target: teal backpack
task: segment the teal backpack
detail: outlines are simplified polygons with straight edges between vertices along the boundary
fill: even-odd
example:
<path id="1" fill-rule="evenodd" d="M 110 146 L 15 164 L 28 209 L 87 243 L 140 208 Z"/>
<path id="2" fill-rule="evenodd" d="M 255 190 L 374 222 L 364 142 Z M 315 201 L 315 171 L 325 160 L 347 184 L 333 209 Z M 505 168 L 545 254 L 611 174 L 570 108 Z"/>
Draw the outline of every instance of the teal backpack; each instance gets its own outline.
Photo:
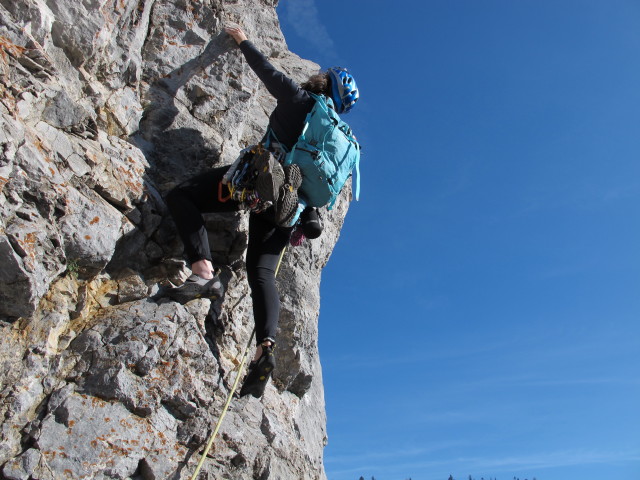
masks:
<path id="1" fill-rule="evenodd" d="M 353 135 L 349 126 L 342 120 L 333 108 L 333 101 L 329 98 L 309 93 L 315 100 L 315 105 L 307 116 L 302 132 L 292 150 L 287 152 L 283 162 L 284 166 L 296 164 L 300 167 L 303 177 L 298 193 L 301 205 L 316 207 L 328 206 L 329 211 L 333 206 L 342 188 L 354 169 L 356 170 L 355 187 L 355 199 L 359 199 L 359 187 L 360 179 L 359 164 L 361 147 Z"/>

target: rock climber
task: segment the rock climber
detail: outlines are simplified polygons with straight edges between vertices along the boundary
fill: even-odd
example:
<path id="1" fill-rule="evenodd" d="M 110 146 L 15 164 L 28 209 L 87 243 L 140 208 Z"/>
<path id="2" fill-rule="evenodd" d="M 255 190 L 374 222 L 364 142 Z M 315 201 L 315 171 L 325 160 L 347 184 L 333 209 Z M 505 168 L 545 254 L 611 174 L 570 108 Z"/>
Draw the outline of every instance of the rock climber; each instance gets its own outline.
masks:
<path id="1" fill-rule="evenodd" d="M 277 203 L 263 211 L 251 211 L 249 218 L 249 229 L 246 259 L 247 276 L 251 292 L 255 325 L 257 348 L 240 393 L 241 397 L 250 393 L 257 398 L 261 396 L 275 366 L 274 350 L 280 309 L 280 301 L 275 279 L 275 273 L 281 252 L 289 241 L 294 228 L 279 226 L 276 220 L 279 204 Z M 231 194 L 225 175 L 230 166 L 224 166 L 209 170 L 188 180 L 171 191 L 166 198 L 168 206 L 184 245 L 185 253 L 191 263 L 192 274 L 183 285 L 169 290 L 168 295 L 181 303 L 197 297 L 214 297 L 223 295 L 222 283 L 214 272 L 207 234 L 201 213 L 238 211 L 244 204 Z M 269 119 L 269 126 L 280 144 L 290 150 L 301 133 L 307 115 L 316 103 L 308 92 L 331 97 L 339 114 L 348 111 L 359 97 L 354 81 L 345 87 L 340 80 L 346 74 L 344 69 L 331 69 L 327 72 L 314 75 L 300 85 L 275 68 L 257 48 L 249 41 L 241 28 L 229 27 L 224 30 L 234 39 L 251 68 L 278 102 Z M 280 177 L 274 173 L 269 184 L 271 191 L 258 193 L 272 197 L 280 202 L 286 201 L 290 191 L 284 184 L 295 180 Z M 300 218 L 307 238 L 320 236 L 321 228 L 316 209 L 306 208 Z"/>

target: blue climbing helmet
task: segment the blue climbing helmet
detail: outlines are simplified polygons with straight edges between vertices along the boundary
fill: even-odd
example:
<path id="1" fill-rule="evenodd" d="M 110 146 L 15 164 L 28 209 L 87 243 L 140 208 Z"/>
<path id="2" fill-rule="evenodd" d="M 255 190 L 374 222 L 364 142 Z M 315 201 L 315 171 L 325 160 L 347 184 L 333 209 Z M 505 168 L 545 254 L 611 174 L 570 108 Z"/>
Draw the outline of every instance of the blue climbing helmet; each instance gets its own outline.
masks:
<path id="1" fill-rule="evenodd" d="M 345 113 L 349 112 L 359 98 L 359 94 L 356 83 L 352 75 L 345 68 L 337 67 L 332 67 L 327 71 L 331 80 L 332 98 L 338 113 Z"/>

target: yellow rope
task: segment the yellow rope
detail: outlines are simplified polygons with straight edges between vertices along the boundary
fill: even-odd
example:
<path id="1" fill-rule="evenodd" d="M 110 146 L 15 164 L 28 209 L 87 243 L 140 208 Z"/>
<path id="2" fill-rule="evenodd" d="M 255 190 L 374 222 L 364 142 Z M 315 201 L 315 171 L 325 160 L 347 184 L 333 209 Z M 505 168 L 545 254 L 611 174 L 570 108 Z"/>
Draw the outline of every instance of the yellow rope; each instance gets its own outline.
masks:
<path id="1" fill-rule="evenodd" d="M 216 437 L 238 385 L 246 359 L 247 353 L 255 334 L 255 327 L 242 354 L 242 358 L 237 370 L 237 374 L 222 411 L 214 430 L 208 441 L 208 442 L 199 462 L 190 480 L 196 480 Z M 279 271 L 286 248 L 286 245 L 281 252 L 275 272 L 275 276 L 277 276 Z"/>
<path id="2" fill-rule="evenodd" d="M 286 246 L 285 246 L 282 251 L 279 258 L 277 266 L 275 272 L 275 276 L 277 277 L 281 264 L 286 248 Z"/>

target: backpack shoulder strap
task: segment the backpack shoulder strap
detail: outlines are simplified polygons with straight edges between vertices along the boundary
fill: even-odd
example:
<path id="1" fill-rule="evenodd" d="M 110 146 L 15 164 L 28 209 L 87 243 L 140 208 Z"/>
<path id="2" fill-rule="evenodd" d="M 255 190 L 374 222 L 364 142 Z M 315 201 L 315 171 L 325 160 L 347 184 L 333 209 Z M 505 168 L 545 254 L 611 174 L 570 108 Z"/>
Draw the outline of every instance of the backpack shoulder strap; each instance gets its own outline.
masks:
<path id="1" fill-rule="evenodd" d="M 286 154 L 286 148 L 278 139 L 275 133 L 271 127 L 267 127 L 267 130 L 260 143 L 268 150 L 270 150 L 274 143 L 277 144 L 279 149 L 284 150 Z"/>
<path id="2" fill-rule="evenodd" d="M 282 150 L 288 155 L 289 151 L 278 139 L 275 133 L 271 127 L 268 127 L 264 137 L 263 138 L 261 143 L 265 146 L 265 148 L 269 149 L 273 143 L 277 143 Z M 319 102 L 321 106 L 322 104 L 324 110 L 326 111 L 328 107 L 324 96 L 318 95 L 311 92 L 307 92 L 316 102 L 316 106 Z M 313 111 L 314 106 L 311 111 L 307 114 L 302 131 L 298 139 L 303 139 L 304 141 L 304 136 L 309 124 L 310 119 Z"/>

